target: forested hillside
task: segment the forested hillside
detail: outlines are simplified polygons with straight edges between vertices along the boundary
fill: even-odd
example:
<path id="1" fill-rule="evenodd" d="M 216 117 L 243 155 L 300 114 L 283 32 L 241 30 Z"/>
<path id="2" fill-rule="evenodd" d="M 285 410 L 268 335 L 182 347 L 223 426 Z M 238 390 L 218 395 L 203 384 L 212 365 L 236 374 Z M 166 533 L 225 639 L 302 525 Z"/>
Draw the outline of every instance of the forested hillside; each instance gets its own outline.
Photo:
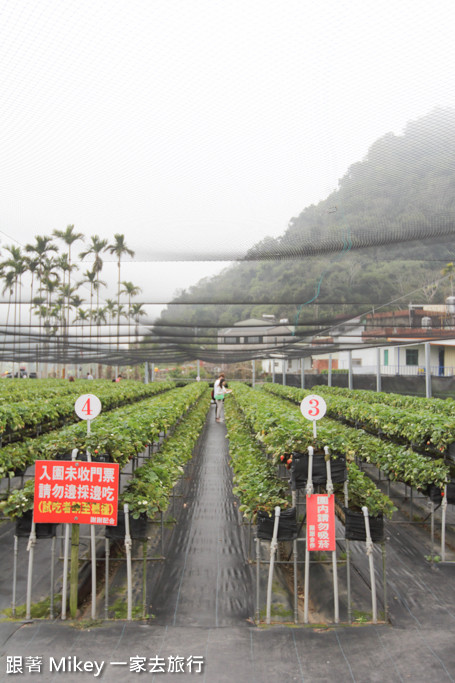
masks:
<path id="1" fill-rule="evenodd" d="M 227 325 L 243 319 L 273 313 L 310 326 L 343 314 L 358 314 L 399 299 L 405 307 L 410 303 L 441 302 L 450 291 L 450 283 L 446 278 L 435 285 L 447 263 L 455 260 L 453 237 L 455 222 L 455 110 L 434 110 L 425 117 L 408 124 L 402 135 L 386 134 L 372 145 L 364 159 L 352 165 L 339 183 L 339 188 L 323 201 L 304 209 L 299 216 L 291 218 L 286 233 L 279 239 L 266 238 L 247 253 L 244 261 L 226 268 L 219 276 L 201 281 L 179 296 L 162 315 L 161 323 L 173 322 Z M 191 300 L 196 305 L 177 305 Z"/>

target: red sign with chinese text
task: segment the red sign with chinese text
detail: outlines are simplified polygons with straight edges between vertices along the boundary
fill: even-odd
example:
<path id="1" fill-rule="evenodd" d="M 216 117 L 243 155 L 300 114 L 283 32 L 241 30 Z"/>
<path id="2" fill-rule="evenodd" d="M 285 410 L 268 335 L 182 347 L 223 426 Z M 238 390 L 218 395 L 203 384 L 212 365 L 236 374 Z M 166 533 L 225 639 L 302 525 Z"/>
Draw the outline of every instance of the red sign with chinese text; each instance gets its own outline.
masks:
<path id="1" fill-rule="evenodd" d="M 35 523 L 58 523 L 95 524 L 116 526 L 119 482 L 119 464 L 75 461 L 50 461 L 43 460 L 35 462 L 34 519 Z"/>
<path id="2" fill-rule="evenodd" d="M 309 551 L 335 551 L 335 518 L 334 495 L 320 494 L 315 494 L 306 497 L 307 505 L 307 546 Z"/>

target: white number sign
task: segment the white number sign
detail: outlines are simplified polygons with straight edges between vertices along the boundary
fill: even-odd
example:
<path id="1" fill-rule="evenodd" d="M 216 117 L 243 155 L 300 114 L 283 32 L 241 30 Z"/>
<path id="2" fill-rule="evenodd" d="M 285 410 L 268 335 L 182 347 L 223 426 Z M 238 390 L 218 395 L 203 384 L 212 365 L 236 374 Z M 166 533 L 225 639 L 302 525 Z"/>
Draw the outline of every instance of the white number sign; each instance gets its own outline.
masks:
<path id="1" fill-rule="evenodd" d="M 307 395 L 302 401 L 300 405 L 300 409 L 304 417 L 309 420 L 313 421 L 321 419 L 325 415 L 327 406 L 325 400 L 321 396 L 315 395 Z"/>
<path id="2" fill-rule="evenodd" d="M 89 420 L 93 420 L 100 414 L 101 410 L 101 403 L 98 397 L 94 395 L 90 394 L 86 394 L 79 396 L 75 403 L 75 411 L 77 415 L 80 419 Z"/>

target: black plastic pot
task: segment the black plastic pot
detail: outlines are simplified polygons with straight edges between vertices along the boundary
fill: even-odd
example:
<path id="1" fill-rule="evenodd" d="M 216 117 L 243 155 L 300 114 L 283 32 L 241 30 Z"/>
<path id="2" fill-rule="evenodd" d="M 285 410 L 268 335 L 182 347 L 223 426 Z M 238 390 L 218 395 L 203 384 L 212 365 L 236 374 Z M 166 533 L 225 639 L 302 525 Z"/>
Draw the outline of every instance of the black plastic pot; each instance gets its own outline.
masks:
<path id="1" fill-rule="evenodd" d="M 57 460 L 67 461 L 71 461 L 72 459 L 72 455 L 71 450 L 70 452 L 64 453 L 59 453 L 55 455 L 52 459 Z M 78 454 L 78 458 L 79 460 L 79 456 Z"/>
<path id="2" fill-rule="evenodd" d="M 113 457 L 106 453 L 100 453 L 98 454 L 92 454 L 91 458 L 91 462 L 113 463 Z M 86 462 L 87 460 L 87 456 L 86 452 L 82 452 L 78 455 L 77 459 L 81 461 Z"/>
<path id="3" fill-rule="evenodd" d="M 16 524 L 15 535 L 19 537 L 30 537 L 33 518 L 33 511 L 29 510 L 21 517 L 16 519 Z M 36 538 L 52 538 L 56 536 L 56 533 L 58 524 L 54 523 L 36 523 L 35 528 Z"/>
<path id="4" fill-rule="evenodd" d="M 277 541 L 290 541 L 297 538 L 297 529 L 296 508 L 289 508 L 281 510 L 279 520 L 278 532 Z M 275 517 L 274 513 L 270 514 L 264 511 L 258 511 L 257 520 L 257 537 L 264 540 L 272 540 Z"/>
<path id="5" fill-rule="evenodd" d="M 349 540 L 366 541 L 365 519 L 363 512 L 343 507 L 343 511 L 345 516 L 345 538 Z M 369 516 L 370 533 L 373 542 L 378 543 L 382 542 L 384 539 L 384 519 L 382 514 L 375 516 Z"/>
<path id="6" fill-rule="evenodd" d="M 130 514 L 129 519 L 130 537 L 138 540 L 145 540 L 147 537 L 147 517 L 143 512 L 138 519 L 134 519 Z M 118 510 L 117 526 L 105 526 L 105 537 L 114 540 L 124 540 L 125 536 L 125 515 L 123 510 Z"/>
<path id="7" fill-rule="evenodd" d="M 308 461 L 309 457 L 308 453 L 292 452 L 292 461 L 290 470 L 291 480 L 291 489 L 294 490 L 305 488 L 307 484 L 308 472 Z M 314 485 L 326 484 L 327 480 L 327 469 L 324 452 L 316 452 L 313 454 L 312 477 L 312 481 Z M 345 456 L 341 454 L 337 454 L 336 459 L 331 455 L 330 460 L 332 483 L 341 483 L 345 481 L 347 477 L 346 463 Z"/>

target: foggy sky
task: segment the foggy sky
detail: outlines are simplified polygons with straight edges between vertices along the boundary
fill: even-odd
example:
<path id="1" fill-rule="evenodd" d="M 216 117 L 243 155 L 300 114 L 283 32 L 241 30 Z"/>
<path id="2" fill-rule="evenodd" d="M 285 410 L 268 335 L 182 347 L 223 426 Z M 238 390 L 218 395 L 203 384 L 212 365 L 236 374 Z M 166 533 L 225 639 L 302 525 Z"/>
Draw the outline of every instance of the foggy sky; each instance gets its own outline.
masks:
<path id="1" fill-rule="evenodd" d="M 223 263 L 149 263 L 158 254 L 194 257 L 245 250 L 264 237 L 281 235 L 291 217 L 329 195 L 349 166 L 362 158 L 375 140 L 390 131 L 400 134 L 408 121 L 424 115 L 436 107 L 454 107 L 453 46 L 454 4 L 444 0 L 424 1 L 323 0 L 318 3 L 301 0 L 69 0 L 0 0 L 0 245 L 31 242 L 35 236 L 74 224 L 78 231 L 112 239 L 114 233 L 124 233 L 128 246 L 136 251 L 136 263 L 125 266 L 124 277 L 142 286 L 143 295 L 167 300 L 177 288 L 186 287 L 227 264 Z M 112 262 L 103 272 L 112 297 L 115 290 L 116 268 Z"/>

